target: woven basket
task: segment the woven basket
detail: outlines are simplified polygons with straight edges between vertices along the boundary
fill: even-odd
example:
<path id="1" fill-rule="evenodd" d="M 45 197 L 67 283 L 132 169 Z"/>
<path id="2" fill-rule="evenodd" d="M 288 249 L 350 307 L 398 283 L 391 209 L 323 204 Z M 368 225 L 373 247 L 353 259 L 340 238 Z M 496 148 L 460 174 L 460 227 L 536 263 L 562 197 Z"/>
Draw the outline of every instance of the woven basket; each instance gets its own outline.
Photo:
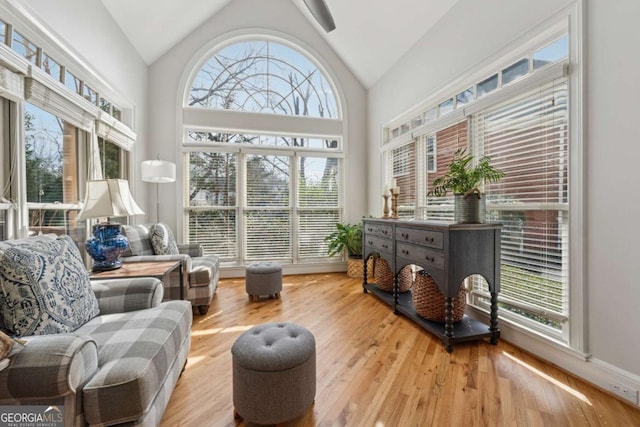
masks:
<path id="1" fill-rule="evenodd" d="M 349 257 L 347 261 L 347 273 L 348 277 L 355 278 L 363 278 L 363 269 L 364 263 L 362 258 L 353 258 Z M 367 271 L 370 277 L 374 270 L 374 257 L 369 257 L 367 261 Z"/>
<path id="2" fill-rule="evenodd" d="M 381 290 L 387 292 L 393 292 L 394 275 L 385 259 L 381 257 L 376 259 L 374 274 L 377 286 Z M 399 292 L 403 293 L 409 291 L 413 285 L 413 274 L 410 266 L 405 266 L 399 273 L 398 278 Z"/>
<path id="3" fill-rule="evenodd" d="M 415 310 L 420 316 L 433 321 L 443 323 L 445 322 L 445 310 L 446 298 L 440 291 L 435 281 L 424 271 L 419 271 L 416 275 L 413 290 L 413 301 Z M 453 299 L 454 308 L 453 311 L 453 321 L 457 322 L 462 319 L 466 306 L 466 291 L 464 287 L 460 287 L 458 294 Z"/>

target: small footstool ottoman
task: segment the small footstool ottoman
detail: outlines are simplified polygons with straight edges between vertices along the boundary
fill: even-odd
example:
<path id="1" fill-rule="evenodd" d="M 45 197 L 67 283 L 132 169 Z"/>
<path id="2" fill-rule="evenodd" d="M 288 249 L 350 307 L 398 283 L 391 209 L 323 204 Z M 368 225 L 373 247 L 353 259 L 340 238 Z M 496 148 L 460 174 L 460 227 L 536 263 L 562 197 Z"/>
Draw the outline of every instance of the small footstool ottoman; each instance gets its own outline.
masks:
<path id="1" fill-rule="evenodd" d="M 316 360 L 314 335 L 304 327 L 291 323 L 267 323 L 253 327 L 246 331 L 236 340 L 231 349 L 232 355 L 232 363 L 234 416 L 247 422 L 259 424 L 275 424 L 287 422 L 304 414 L 314 401 L 316 389 Z"/>
<path id="2" fill-rule="evenodd" d="M 257 301 L 261 295 L 265 295 L 272 296 L 276 298 L 280 298 L 280 293 L 282 289 L 282 268 L 280 264 L 276 262 L 259 262 L 251 264 L 246 267 L 246 290 L 251 301 Z"/>

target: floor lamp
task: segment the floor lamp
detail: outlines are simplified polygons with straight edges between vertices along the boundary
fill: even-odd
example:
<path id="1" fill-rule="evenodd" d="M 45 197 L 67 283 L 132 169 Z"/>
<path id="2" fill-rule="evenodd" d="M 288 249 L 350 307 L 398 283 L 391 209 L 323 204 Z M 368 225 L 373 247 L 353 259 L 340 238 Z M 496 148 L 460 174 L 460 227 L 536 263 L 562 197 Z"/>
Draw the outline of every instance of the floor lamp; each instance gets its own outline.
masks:
<path id="1" fill-rule="evenodd" d="M 157 184 L 175 182 L 176 178 L 176 165 L 172 162 L 160 160 L 158 154 L 158 159 L 154 160 L 147 160 L 142 162 L 141 169 L 141 177 L 144 182 L 156 183 L 156 222 L 159 222 L 160 201 L 159 198 L 159 185 Z"/>

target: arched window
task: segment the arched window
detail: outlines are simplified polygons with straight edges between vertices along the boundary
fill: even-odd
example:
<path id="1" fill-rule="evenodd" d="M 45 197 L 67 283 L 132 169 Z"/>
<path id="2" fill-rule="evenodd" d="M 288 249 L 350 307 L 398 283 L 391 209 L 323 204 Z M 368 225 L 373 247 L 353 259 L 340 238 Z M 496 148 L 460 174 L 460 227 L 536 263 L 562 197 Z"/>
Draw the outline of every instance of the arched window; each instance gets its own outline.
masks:
<path id="1" fill-rule="evenodd" d="M 244 37 L 216 50 L 197 65 L 185 87 L 183 110 L 183 149 L 185 153 L 184 188 L 184 229 L 190 242 L 201 243 L 207 252 L 220 256 L 224 266 L 242 265 L 259 260 L 278 260 L 284 264 L 313 264 L 342 261 L 341 257 L 328 257 L 325 239 L 342 219 L 343 205 L 342 165 L 344 134 L 341 105 L 334 84 L 317 60 L 283 39 Z"/>
<path id="2" fill-rule="evenodd" d="M 188 106 L 225 110 L 268 113 L 272 114 L 332 118 L 339 118 L 340 114 L 334 93 L 329 82 L 322 71 L 304 55 L 291 47 L 269 40 L 244 40 L 221 49 L 208 59 L 195 77 L 191 86 L 188 102 Z"/>

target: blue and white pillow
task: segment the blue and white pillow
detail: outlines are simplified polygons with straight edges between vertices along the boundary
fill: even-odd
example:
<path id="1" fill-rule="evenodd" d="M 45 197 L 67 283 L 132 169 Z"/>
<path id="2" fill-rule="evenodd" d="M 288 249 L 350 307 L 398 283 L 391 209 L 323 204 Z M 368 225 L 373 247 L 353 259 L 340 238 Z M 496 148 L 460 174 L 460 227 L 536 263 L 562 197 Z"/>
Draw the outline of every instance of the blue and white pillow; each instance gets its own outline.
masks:
<path id="1" fill-rule="evenodd" d="M 150 238 L 152 246 L 156 255 L 176 255 L 180 253 L 174 236 L 169 226 L 162 223 L 152 224 L 150 228 Z"/>
<path id="2" fill-rule="evenodd" d="M 69 236 L 52 237 L 48 236 L 39 236 L 26 239 L 0 242 L 0 321 L 8 332 L 17 336 L 39 335 L 71 332 L 99 314 L 98 301 L 90 286 L 89 276 L 78 249 Z"/>

